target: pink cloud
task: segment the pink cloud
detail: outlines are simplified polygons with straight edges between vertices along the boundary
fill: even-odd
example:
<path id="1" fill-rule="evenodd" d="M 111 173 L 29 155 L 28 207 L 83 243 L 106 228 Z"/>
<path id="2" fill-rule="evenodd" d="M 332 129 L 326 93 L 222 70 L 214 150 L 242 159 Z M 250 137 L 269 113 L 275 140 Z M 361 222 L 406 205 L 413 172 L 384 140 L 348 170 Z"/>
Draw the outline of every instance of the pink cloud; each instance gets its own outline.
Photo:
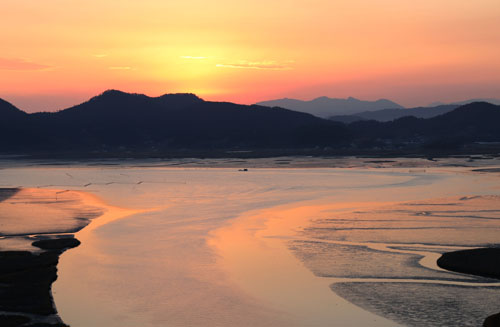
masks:
<path id="1" fill-rule="evenodd" d="M 47 65 L 36 63 L 22 59 L 16 59 L 0 58 L 0 70 L 10 70 L 29 71 L 44 70 L 50 68 L 52 67 Z"/>

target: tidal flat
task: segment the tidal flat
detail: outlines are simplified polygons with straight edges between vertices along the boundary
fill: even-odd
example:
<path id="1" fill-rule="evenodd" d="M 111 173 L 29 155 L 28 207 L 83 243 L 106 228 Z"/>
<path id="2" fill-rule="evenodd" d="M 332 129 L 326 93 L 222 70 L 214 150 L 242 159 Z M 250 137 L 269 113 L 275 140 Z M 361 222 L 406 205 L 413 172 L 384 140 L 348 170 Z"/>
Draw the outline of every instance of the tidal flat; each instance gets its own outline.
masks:
<path id="1" fill-rule="evenodd" d="M 357 158 L 289 158 L 264 159 L 203 159 L 86 162 L 14 161 L 5 160 L 0 163 L 0 187 L 13 190 L 0 201 L 0 250 L 38 251 L 30 244 L 37 239 L 70 234 L 80 241 L 80 245 L 61 254 L 52 293 L 60 322 L 73 326 L 455 326 L 478 326 L 488 316 L 500 311 L 500 283 L 496 280 L 447 271 L 437 266 L 436 261 L 445 252 L 495 246 L 500 243 L 500 163 L 498 158 L 394 158 L 381 160 Z"/>

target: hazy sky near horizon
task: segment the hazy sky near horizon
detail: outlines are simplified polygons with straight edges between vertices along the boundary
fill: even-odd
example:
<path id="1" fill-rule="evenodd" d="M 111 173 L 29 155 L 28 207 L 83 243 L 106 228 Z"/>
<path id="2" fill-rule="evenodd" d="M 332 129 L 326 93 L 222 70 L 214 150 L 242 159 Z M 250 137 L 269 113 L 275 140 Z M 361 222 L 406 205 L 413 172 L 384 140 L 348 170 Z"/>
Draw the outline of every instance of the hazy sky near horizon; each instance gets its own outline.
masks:
<path id="1" fill-rule="evenodd" d="M 480 97 L 500 97 L 500 0 L 429 0 L 413 1 L 391 0 L 261 0 L 247 1 L 225 0 L 202 1 L 126 0 L 1 0 L 0 7 L 2 18 L 0 22 L 0 96 L 27 111 L 60 109 L 79 102 L 111 88 L 154 96 L 174 92 L 192 92 L 208 100 L 222 100 L 245 103 L 284 97 L 307 99 L 319 96 L 342 97 L 354 96 L 363 99 L 388 98 L 406 106 L 424 105 L 436 101 L 454 101 Z"/>

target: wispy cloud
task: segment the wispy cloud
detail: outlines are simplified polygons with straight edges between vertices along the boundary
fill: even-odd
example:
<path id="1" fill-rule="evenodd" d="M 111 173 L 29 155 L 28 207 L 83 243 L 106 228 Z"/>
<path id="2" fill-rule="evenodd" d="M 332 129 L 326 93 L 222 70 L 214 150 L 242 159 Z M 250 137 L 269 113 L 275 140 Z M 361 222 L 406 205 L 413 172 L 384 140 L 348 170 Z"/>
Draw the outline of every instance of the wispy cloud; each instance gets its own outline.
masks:
<path id="1" fill-rule="evenodd" d="M 291 70 L 292 68 L 291 64 L 293 61 L 280 62 L 272 61 L 252 61 L 240 60 L 242 61 L 234 62 L 222 63 L 216 64 L 216 67 L 232 68 L 239 69 L 246 69 L 267 70 Z"/>
<path id="2" fill-rule="evenodd" d="M 48 70 L 54 67 L 47 65 L 33 62 L 28 60 L 22 59 L 0 58 L 0 70 L 5 70 L 28 71 L 33 71 Z"/>
<path id="3" fill-rule="evenodd" d="M 94 54 L 91 56 L 98 58 L 103 58 L 108 56 L 108 54 L 102 53 L 97 53 L 99 54 Z"/>
<path id="4" fill-rule="evenodd" d="M 126 66 L 111 66 L 113 67 L 108 67 L 108 69 L 113 70 L 132 70 L 132 67 Z"/>
<path id="5" fill-rule="evenodd" d="M 198 60 L 202 60 L 207 59 L 207 57 L 201 56 L 180 56 L 180 58 L 185 59 Z"/>

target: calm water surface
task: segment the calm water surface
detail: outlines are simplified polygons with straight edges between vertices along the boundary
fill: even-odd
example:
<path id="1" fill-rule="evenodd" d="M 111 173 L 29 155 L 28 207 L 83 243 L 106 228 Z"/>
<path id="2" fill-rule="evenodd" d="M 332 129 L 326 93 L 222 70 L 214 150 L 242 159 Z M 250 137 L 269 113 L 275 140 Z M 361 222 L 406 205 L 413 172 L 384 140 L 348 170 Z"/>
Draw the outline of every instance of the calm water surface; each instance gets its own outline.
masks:
<path id="1" fill-rule="evenodd" d="M 54 298 L 62 319 L 71 326 L 420 326 L 475 326 L 486 316 L 500 310 L 494 303 L 500 303 L 500 289 L 494 281 L 441 271 L 434 262 L 441 252 L 498 243 L 500 229 L 499 175 L 495 174 L 477 174 L 466 168 L 435 168 L 413 171 L 406 168 L 360 169 L 251 169 L 247 173 L 231 168 L 146 168 L 97 166 L 88 168 L 68 167 L 51 168 L 27 167 L 0 170 L 3 185 L 79 190 L 96 195 L 106 213 L 76 235 L 82 245 L 61 255 L 59 277 L 53 287 Z"/>

